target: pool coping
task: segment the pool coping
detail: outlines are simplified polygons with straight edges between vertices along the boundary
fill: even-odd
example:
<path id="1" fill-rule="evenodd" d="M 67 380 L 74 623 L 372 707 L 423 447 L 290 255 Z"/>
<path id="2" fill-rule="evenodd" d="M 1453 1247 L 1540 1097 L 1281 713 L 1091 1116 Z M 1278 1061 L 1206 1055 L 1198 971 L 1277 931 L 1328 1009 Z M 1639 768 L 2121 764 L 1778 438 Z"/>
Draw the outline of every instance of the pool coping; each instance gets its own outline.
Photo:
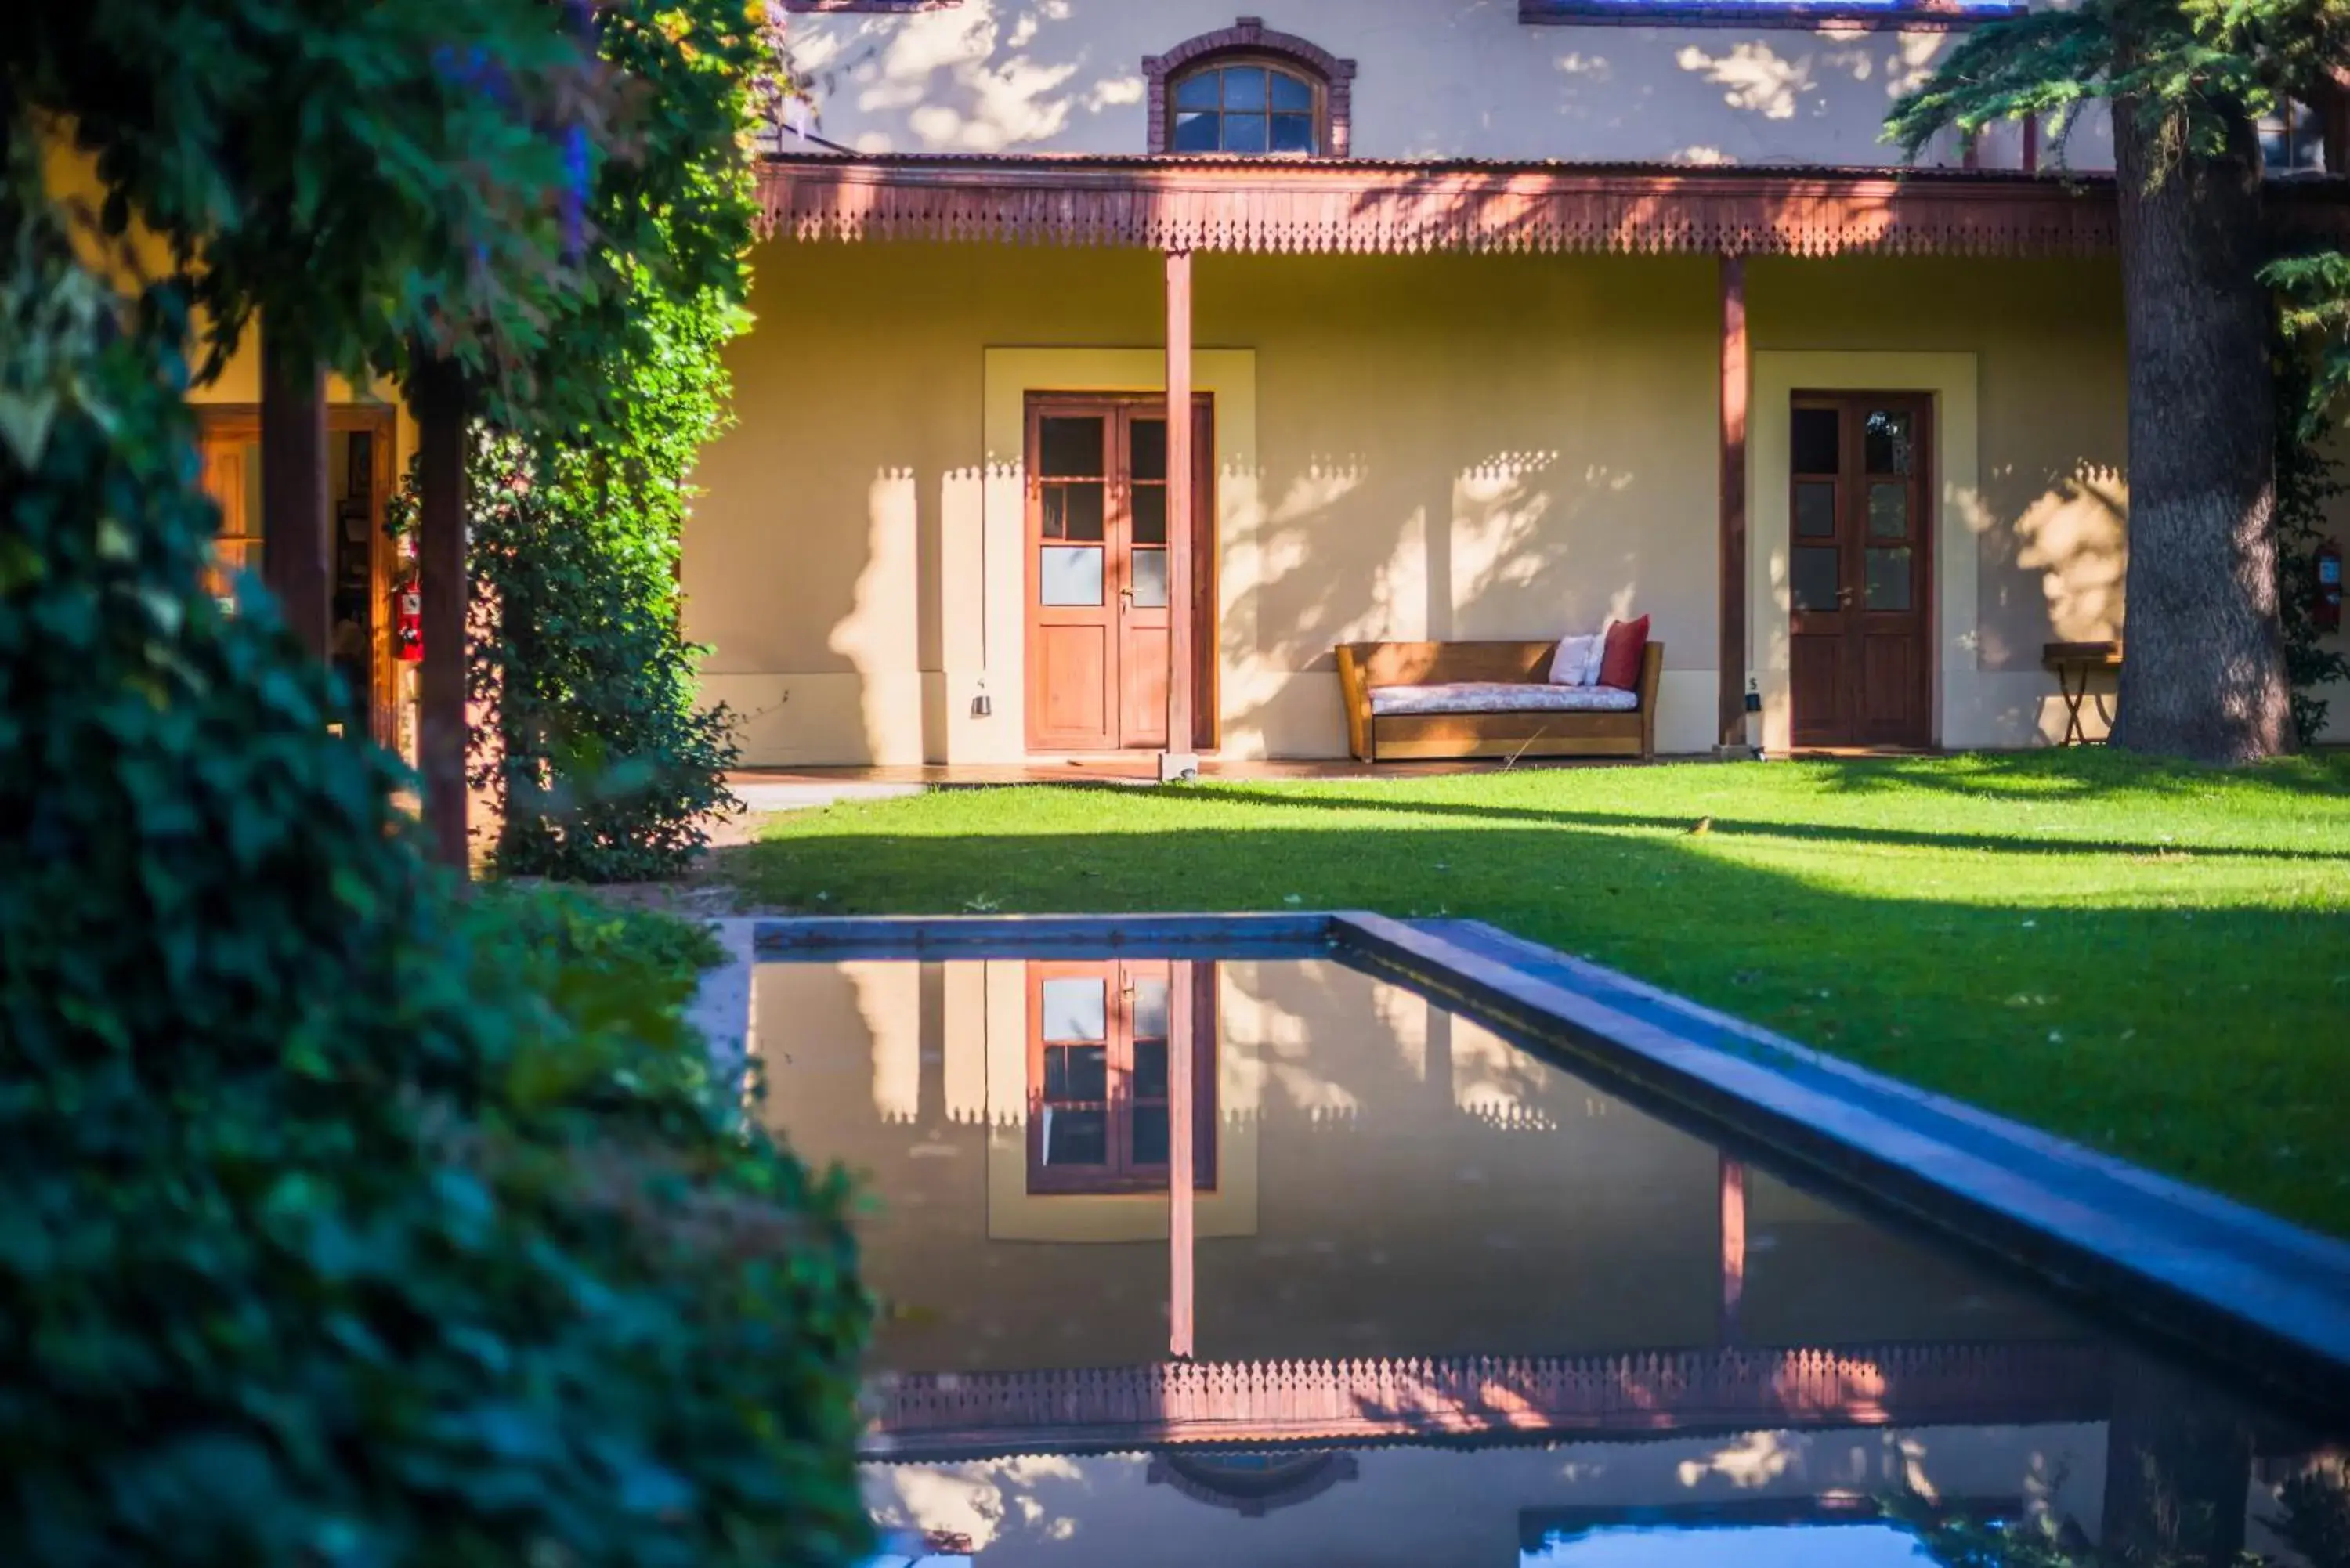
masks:
<path id="1" fill-rule="evenodd" d="M 1404 921 L 1365 912 L 1301 912 L 1265 915 L 1010 916 L 761 919 L 720 921 L 739 981 L 711 980 L 735 1020 L 748 1015 L 748 967 L 759 961 L 1131 956 L 1303 957 L 1318 950 L 1445 1002 L 1532 1048 L 1734 1144 L 1744 1145 L 1966 1247 L 2022 1268 L 2050 1291 L 2150 1334 L 2196 1361 L 2252 1379 L 2272 1400 L 2319 1413 L 2350 1408 L 2350 1245 L 1979 1108 L 1877 1074 L 1620 973 L 1469 920 Z"/>

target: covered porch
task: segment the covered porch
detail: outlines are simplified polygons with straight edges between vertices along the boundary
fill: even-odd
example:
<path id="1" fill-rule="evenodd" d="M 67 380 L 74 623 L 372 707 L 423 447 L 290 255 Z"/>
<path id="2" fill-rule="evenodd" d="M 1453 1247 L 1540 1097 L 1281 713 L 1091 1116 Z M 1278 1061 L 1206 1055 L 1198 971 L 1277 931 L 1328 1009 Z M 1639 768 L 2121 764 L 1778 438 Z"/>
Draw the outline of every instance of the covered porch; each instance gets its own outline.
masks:
<path id="1" fill-rule="evenodd" d="M 1552 639 L 1645 613 L 1665 648 L 1656 750 L 1671 756 L 1746 748 L 1750 682 L 1767 748 L 2031 746 L 2062 733 L 2062 702 L 2042 644 L 2114 635 L 2124 565 L 2126 367 L 2110 190 L 2019 175 L 1074 160 L 773 160 L 751 334 L 733 360 L 742 428 L 709 453 L 685 561 L 691 635 L 715 647 L 706 685 L 743 714 L 746 765 L 947 769 L 957 777 L 1139 776 L 1335 762 L 1347 751 L 1332 650 L 1347 639 Z M 1866 704 L 1858 667 L 1814 658 L 1842 599 L 1899 599 L 1894 658 L 1914 700 L 1894 733 L 1819 721 Z M 1890 516 L 1885 482 L 1887 420 L 1898 421 L 1903 515 Z M 1097 460 L 1044 450 L 1076 421 Z M 1078 593 L 1045 581 L 1077 562 Z"/>

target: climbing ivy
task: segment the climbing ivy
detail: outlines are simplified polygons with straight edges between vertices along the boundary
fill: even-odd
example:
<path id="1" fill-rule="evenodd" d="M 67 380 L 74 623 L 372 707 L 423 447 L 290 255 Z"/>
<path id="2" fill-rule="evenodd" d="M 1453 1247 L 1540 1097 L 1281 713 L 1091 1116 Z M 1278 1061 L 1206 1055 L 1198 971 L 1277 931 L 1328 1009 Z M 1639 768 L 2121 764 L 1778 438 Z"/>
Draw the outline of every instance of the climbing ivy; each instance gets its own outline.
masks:
<path id="1" fill-rule="evenodd" d="M 429 321 L 428 296 L 476 325 L 515 304 L 499 340 L 543 411 L 602 400 L 528 339 L 605 306 L 579 282 L 536 276 L 544 183 L 531 147 L 466 134 L 471 109 L 444 102 L 433 51 L 457 38 L 519 73 L 561 9 L 535 0 L 418 0 L 400 7 L 320 0 L 36 5 L 0 41 L 0 1560 L 16 1568 L 505 1568 L 512 1563 L 712 1568 L 860 1562 L 868 1537 L 854 1472 L 857 1359 L 868 1323 L 840 1177 L 809 1171 L 757 1130 L 681 1014 L 694 957 L 687 939 L 569 898 L 463 898 L 421 855 L 400 764 L 366 741 L 329 735 L 330 684 L 256 587 L 224 612 L 202 581 L 218 516 L 197 485 L 189 345 L 224 349 L 257 301 L 338 363 Z M 35 114 L 70 116 L 114 203 L 189 247 L 136 289 L 94 268 L 47 181 Z M 390 244 L 339 219 L 381 196 Z M 207 234 L 221 240 L 217 276 L 194 265 Z"/>
<path id="2" fill-rule="evenodd" d="M 2339 476 L 2339 464 L 2320 444 L 2334 431 L 2330 423 L 2303 418 L 2313 404 L 2313 372 L 2308 354 L 2289 344 L 2281 344 L 2275 356 L 2278 443 L 2276 470 L 2279 602 L 2294 728 L 2301 746 L 2313 745 L 2324 729 L 2330 704 L 2315 693 L 2321 686 L 2350 680 L 2350 660 L 2316 621 L 2315 554 L 2330 534 L 2331 503 L 2350 491 Z"/>

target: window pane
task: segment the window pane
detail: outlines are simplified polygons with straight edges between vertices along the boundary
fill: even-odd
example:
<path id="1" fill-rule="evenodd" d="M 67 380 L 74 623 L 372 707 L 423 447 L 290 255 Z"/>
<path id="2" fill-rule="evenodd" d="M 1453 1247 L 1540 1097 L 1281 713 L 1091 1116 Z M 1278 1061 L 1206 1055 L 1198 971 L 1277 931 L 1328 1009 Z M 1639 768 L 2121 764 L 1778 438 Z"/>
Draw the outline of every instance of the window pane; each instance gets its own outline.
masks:
<path id="1" fill-rule="evenodd" d="M 2288 109 L 2262 117 L 2257 128 L 2263 163 L 2270 171 L 2282 172 L 2294 169 L 2297 136 L 2293 132 L 2301 128 L 2294 120 L 2306 121 L 2313 118 L 2305 115 L 2293 116 Z"/>
<path id="2" fill-rule="evenodd" d="M 1163 1166 L 1169 1164 L 1170 1124 L 1168 1107 L 1160 1106 L 1136 1106 L 1132 1113 L 1132 1163 L 1138 1166 Z"/>
<path id="3" fill-rule="evenodd" d="M 1095 1042 L 1107 1040 L 1107 981 L 1097 977 L 1049 979 L 1041 984 L 1042 1034 L 1045 1040 Z"/>
<path id="4" fill-rule="evenodd" d="M 1164 480 L 1167 476 L 1167 426 L 1164 420 L 1138 420 L 1130 424 L 1130 452 L 1132 477 L 1138 480 Z"/>
<path id="5" fill-rule="evenodd" d="M 1222 101 L 1225 110 L 1263 110 L 1266 106 L 1266 72 L 1263 67 L 1243 67 L 1229 68 L 1222 72 Z"/>
<path id="6" fill-rule="evenodd" d="M 1169 1093 L 1169 1052 L 1167 1044 L 1163 1039 L 1138 1041 L 1135 1047 L 1135 1064 L 1131 1090 L 1133 1097 L 1139 1100 L 1166 1099 Z"/>
<path id="7" fill-rule="evenodd" d="M 1313 88 L 1302 78 L 1281 72 L 1273 72 L 1270 80 L 1271 106 L 1274 109 L 1310 113 L 1314 108 Z"/>
<path id="8" fill-rule="evenodd" d="M 1831 409 L 1796 409 L 1793 416 L 1793 472 L 1799 474 L 1834 474 L 1841 472 L 1839 412 Z"/>
<path id="9" fill-rule="evenodd" d="M 1039 603 L 1054 607 L 1090 607 L 1103 604 L 1104 566 L 1102 547 L 1091 545 L 1069 546 L 1046 545 L 1042 552 Z"/>
<path id="10" fill-rule="evenodd" d="M 1134 542 L 1139 545 L 1165 545 L 1167 537 L 1167 493 L 1163 485 L 1137 485 L 1133 493 Z"/>
<path id="11" fill-rule="evenodd" d="M 1836 531 L 1836 485 L 1828 483 L 1799 482 L 1795 487 L 1795 524 L 1798 535 L 1812 537 L 1833 537 Z"/>
<path id="12" fill-rule="evenodd" d="M 1908 414 L 1878 410 L 1869 413 L 1866 421 L 1865 452 L 1866 472 L 1873 474 L 1909 475 L 1912 463 L 1912 417 Z"/>
<path id="13" fill-rule="evenodd" d="M 1047 479 L 1100 479 L 1105 472 L 1102 466 L 1102 420 L 1097 416 L 1079 420 L 1043 420 L 1036 444 L 1044 449 L 1038 455 L 1036 472 Z"/>
<path id="14" fill-rule="evenodd" d="M 1806 546 L 1794 549 L 1792 583 L 1794 609 L 1832 611 L 1837 608 L 1837 598 L 1839 551 L 1835 547 Z"/>
<path id="15" fill-rule="evenodd" d="M 1049 1102 L 1100 1103 L 1107 1100 L 1107 1047 L 1097 1046 L 1055 1046 L 1046 1048 L 1045 1097 Z"/>
<path id="16" fill-rule="evenodd" d="M 1080 1111 L 1046 1107 L 1043 1112 L 1043 1162 L 1049 1166 L 1103 1166 L 1107 1160 L 1107 1111 L 1098 1109 Z"/>
<path id="17" fill-rule="evenodd" d="M 1137 548 L 1131 555 L 1133 603 L 1137 608 L 1165 608 L 1169 601 L 1166 554 L 1164 548 Z"/>
<path id="18" fill-rule="evenodd" d="M 1272 151 L 1275 152 L 1311 153 L 1315 151 L 1313 120 L 1310 116 L 1296 114 L 1275 114 L 1271 120 Z"/>
<path id="19" fill-rule="evenodd" d="M 1214 109 L 1220 106 L 1219 87 L 1219 73 L 1211 70 L 1195 73 L 1178 82 L 1175 91 L 1175 104 L 1180 109 Z"/>
<path id="20" fill-rule="evenodd" d="M 1870 610 L 1905 612 L 1912 607 L 1911 579 L 1911 549 L 1906 547 L 1866 550 L 1866 606 Z"/>
<path id="21" fill-rule="evenodd" d="M 1870 535 L 1876 538 L 1901 539 L 1908 537 L 1909 529 L 1908 508 L 1909 487 L 1906 484 L 1872 483 L 1869 488 L 1868 512 Z"/>
<path id="22" fill-rule="evenodd" d="M 1262 153 L 1268 150 L 1266 118 L 1262 114 L 1227 114 L 1223 118 L 1222 143 L 1223 151 L 1244 153 Z"/>
<path id="23" fill-rule="evenodd" d="M 1046 539 L 1066 539 L 1083 542 L 1100 542 L 1105 536 L 1105 487 L 1098 482 L 1090 483 L 1045 485 L 1042 496 L 1042 533 Z"/>
<path id="24" fill-rule="evenodd" d="M 1220 117 L 1214 112 L 1201 111 L 1178 113 L 1171 149 L 1179 152 L 1211 152 L 1218 150 L 1220 142 Z"/>
<path id="25" fill-rule="evenodd" d="M 1169 1033 L 1169 981 L 1159 978 L 1145 978 L 1135 981 L 1134 999 L 1134 1033 L 1138 1040 L 1164 1040 Z"/>
<path id="26" fill-rule="evenodd" d="M 1223 119 L 1201 109 L 1200 113 L 1184 113 L 1175 116 L 1175 150 L 1180 153 L 1212 153 L 1222 136 L 1219 131 Z"/>
<path id="27" fill-rule="evenodd" d="M 2319 171 L 2324 168 L 2324 120 L 2305 105 L 2294 104 L 2292 108 L 2291 131 L 2289 138 L 2289 169 L 2300 171 Z"/>

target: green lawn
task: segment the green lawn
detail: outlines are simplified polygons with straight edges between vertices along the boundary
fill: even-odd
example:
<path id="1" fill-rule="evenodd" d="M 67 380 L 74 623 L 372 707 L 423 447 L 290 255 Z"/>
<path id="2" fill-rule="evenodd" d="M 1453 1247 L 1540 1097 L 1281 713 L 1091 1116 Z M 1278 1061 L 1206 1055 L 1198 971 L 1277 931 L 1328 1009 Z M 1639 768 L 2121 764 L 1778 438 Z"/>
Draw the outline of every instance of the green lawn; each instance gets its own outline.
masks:
<path id="1" fill-rule="evenodd" d="M 2350 756 L 2296 760 L 2232 776 L 2080 751 L 2004 757 L 1571 771 L 1151 791 L 1045 787 L 941 794 L 779 817 L 761 842 L 723 853 L 718 869 L 759 905 L 827 913 L 1369 909 L 1401 916 L 1468 915 L 1621 968 L 1860 1062 L 2021 1117 L 2338 1233 L 2350 1234 Z"/>

